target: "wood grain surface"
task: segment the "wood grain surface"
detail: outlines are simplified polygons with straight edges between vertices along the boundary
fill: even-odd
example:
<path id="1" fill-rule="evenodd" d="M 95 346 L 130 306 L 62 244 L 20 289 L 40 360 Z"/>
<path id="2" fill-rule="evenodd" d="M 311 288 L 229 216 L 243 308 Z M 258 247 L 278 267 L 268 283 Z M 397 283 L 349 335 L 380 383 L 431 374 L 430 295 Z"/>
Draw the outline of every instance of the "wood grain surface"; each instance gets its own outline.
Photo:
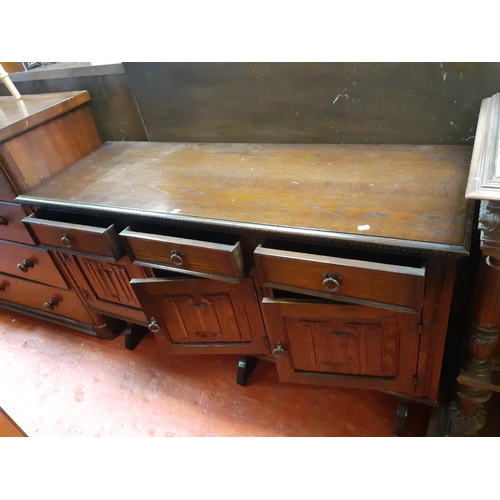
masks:
<path id="1" fill-rule="evenodd" d="M 96 151 L 72 166 L 49 179 L 17 200 L 63 207 L 97 208 L 112 213 L 133 213 L 180 221 L 188 219 L 218 221 L 254 226 L 264 225 L 316 230 L 350 235 L 362 242 L 374 237 L 382 244 L 390 239 L 423 242 L 452 246 L 464 250 L 471 221 L 468 203 L 464 196 L 471 155 L 470 146 L 339 145 L 154 143 L 132 142 L 108 142 Z"/>
<path id="2" fill-rule="evenodd" d="M 4 141 L 14 136 L 25 132 L 76 107 L 81 105 L 90 100 L 88 92 L 84 91 L 76 91 L 72 92 L 47 94 L 43 95 L 30 95 L 22 96 L 22 99 L 18 101 L 12 97 L 0 97 L 0 141 Z"/>

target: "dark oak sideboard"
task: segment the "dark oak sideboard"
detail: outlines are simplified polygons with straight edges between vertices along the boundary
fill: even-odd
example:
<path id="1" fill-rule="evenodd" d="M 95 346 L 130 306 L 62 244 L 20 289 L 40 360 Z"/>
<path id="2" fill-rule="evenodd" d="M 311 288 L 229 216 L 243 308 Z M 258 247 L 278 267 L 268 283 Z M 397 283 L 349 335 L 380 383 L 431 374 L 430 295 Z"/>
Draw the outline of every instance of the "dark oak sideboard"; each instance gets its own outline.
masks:
<path id="1" fill-rule="evenodd" d="M 464 198 L 472 148 L 465 146 L 403 146 L 106 142 L 99 148 L 16 199 L 34 212 L 23 221 L 38 248 L 52 252 L 89 312 L 147 328 L 161 341 L 165 354 L 224 353 L 273 356 L 281 381 L 383 390 L 433 404 L 438 400 L 440 374 L 457 263 L 469 250 L 473 206 Z"/>

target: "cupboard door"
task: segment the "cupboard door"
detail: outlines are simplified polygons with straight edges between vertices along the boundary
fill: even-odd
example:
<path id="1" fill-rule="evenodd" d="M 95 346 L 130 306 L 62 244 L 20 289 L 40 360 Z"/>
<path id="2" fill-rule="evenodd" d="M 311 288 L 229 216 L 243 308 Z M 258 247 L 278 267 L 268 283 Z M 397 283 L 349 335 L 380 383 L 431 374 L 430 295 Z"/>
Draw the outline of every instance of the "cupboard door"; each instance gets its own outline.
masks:
<path id="1" fill-rule="evenodd" d="M 140 308 L 140 305 L 130 285 L 130 281 L 132 277 L 143 277 L 138 266 L 126 265 L 95 259 L 78 256 L 74 258 L 78 263 L 83 273 L 86 277 L 91 287 L 96 300 L 100 301 L 109 302 L 135 308 Z"/>
<path id="2" fill-rule="evenodd" d="M 54 252 L 54 256 L 80 292 L 83 301 L 88 309 L 101 314 L 143 325 L 147 325 L 147 319 L 141 308 L 130 283 L 131 278 L 142 278 L 152 276 L 147 269 L 134 265 L 125 257 L 118 262 L 107 261 L 59 252 Z"/>
<path id="3" fill-rule="evenodd" d="M 415 392 L 414 378 L 418 360 L 418 336 L 412 332 L 411 321 L 416 315 L 399 313 L 361 306 L 332 305 L 320 302 L 305 302 L 301 300 L 280 300 L 264 298 L 262 307 L 267 330 L 280 378 L 283 382 L 293 382 L 384 390 L 410 394 Z"/>
<path id="4" fill-rule="evenodd" d="M 203 279 L 135 279 L 130 282 L 149 320 L 151 332 L 167 335 L 170 354 L 186 354 L 205 353 L 268 354 L 268 346 L 252 277 L 243 279 L 241 283 L 235 284 Z"/>

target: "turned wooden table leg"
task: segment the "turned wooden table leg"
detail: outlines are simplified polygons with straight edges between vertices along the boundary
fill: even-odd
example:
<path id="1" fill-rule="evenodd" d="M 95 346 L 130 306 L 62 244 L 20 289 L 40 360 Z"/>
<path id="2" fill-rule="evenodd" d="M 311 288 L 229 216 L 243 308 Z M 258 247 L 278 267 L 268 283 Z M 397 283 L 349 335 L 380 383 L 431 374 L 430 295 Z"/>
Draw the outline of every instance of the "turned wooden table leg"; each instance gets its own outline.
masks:
<path id="1" fill-rule="evenodd" d="M 468 338 L 467 352 L 461 373 L 458 378 L 459 386 L 457 393 L 458 399 L 452 406 L 450 411 L 451 435 L 476 435 L 485 423 L 485 416 L 483 404 L 490 399 L 492 392 L 488 389 L 491 379 L 491 357 L 497 342 L 500 323 L 500 260 L 492 257 L 487 257 L 482 260 L 478 275 L 474 299 L 472 318 L 472 324 L 469 329 Z"/>

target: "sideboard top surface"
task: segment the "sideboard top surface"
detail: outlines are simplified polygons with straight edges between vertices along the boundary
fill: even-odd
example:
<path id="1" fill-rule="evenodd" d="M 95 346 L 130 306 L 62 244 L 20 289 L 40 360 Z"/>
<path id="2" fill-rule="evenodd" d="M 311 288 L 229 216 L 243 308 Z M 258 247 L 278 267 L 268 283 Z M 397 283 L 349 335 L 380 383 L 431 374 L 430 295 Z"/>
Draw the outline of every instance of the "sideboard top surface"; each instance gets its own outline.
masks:
<path id="1" fill-rule="evenodd" d="M 238 144 L 107 142 L 98 150 L 18 198 L 21 202 L 50 207 L 91 210 L 108 214 L 127 214 L 163 220 L 206 222 L 244 228 L 274 228 L 278 233 L 286 228 L 343 239 L 362 244 L 370 243 L 464 254 L 468 247 L 472 220 L 471 205 L 464 197 L 472 152 L 471 146 L 284 144 Z"/>
<path id="2" fill-rule="evenodd" d="M 90 100 L 90 97 L 87 91 L 75 91 L 71 92 L 66 92 L 37 95 L 23 95 L 21 100 L 17 100 L 13 97 L 0 96 L 0 141 L 5 141 L 16 135 L 23 133 L 76 107 L 81 105 Z"/>

